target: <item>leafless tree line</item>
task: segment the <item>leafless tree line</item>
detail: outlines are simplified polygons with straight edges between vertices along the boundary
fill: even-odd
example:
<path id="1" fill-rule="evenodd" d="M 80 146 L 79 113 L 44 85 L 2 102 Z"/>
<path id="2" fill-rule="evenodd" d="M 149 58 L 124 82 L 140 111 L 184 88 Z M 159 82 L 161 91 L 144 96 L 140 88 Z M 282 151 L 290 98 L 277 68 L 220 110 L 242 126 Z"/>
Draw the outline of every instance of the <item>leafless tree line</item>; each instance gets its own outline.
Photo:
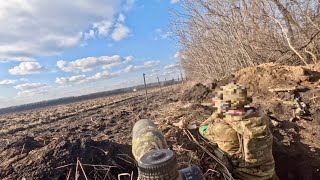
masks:
<path id="1" fill-rule="evenodd" d="M 273 62 L 292 65 L 318 63 L 320 55 L 320 19 L 319 15 L 320 9 L 320 0 L 182 0 L 182 10 L 174 10 L 171 22 L 172 31 L 176 34 L 177 39 L 182 48 L 181 53 L 181 64 L 188 77 L 200 80 L 207 79 L 220 79 L 228 75 L 233 71 L 242 68 L 268 62 Z"/>

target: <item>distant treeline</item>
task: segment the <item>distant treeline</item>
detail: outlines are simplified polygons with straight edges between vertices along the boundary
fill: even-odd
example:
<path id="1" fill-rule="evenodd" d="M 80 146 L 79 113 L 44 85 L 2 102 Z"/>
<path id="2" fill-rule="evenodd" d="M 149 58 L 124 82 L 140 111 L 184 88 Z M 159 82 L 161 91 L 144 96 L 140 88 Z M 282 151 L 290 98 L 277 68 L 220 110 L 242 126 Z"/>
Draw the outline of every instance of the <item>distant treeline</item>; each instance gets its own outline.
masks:
<path id="1" fill-rule="evenodd" d="M 52 106 L 64 104 L 77 102 L 79 101 L 92 99 L 109 96 L 127 93 L 132 92 L 134 88 L 138 91 L 142 89 L 144 89 L 144 85 L 139 85 L 137 86 L 136 86 L 125 88 L 118 89 L 107 91 L 90 94 L 87 95 L 77 96 L 66 97 L 57 99 L 49 100 L 33 103 L 9 107 L 0 109 L 0 114 L 9 113 L 28 110 L 47 107 Z M 166 86 L 176 84 L 180 82 L 178 81 L 172 80 L 164 82 L 161 82 L 161 86 Z M 157 83 L 150 83 L 146 85 L 148 88 L 157 87 L 160 85 Z"/>

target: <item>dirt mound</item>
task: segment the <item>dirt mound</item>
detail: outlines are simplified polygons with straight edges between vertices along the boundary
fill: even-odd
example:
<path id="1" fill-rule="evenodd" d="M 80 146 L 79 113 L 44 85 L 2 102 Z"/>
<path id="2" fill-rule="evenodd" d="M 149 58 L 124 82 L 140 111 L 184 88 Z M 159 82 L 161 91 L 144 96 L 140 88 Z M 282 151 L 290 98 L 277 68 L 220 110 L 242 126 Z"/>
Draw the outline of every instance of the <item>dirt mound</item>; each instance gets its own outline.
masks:
<path id="1" fill-rule="evenodd" d="M 190 89 L 185 91 L 182 96 L 181 99 L 181 101 L 194 102 L 201 102 L 206 99 L 208 95 L 211 91 L 209 88 L 204 85 L 200 83 L 199 83 L 195 85 Z"/>
<path id="2" fill-rule="evenodd" d="M 235 74 L 235 79 L 241 84 L 245 85 L 250 90 L 249 92 L 254 96 L 263 98 L 261 97 L 269 98 L 265 95 L 270 95 L 272 90 L 279 89 L 283 88 L 283 89 L 292 87 L 296 86 L 305 87 L 306 89 L 310 89 L 314 88 L 319 85 L 320 73 L 320 65 L 308 67 L 304 66 L 290 66 L 280 65 L 272 63 L 264 64 L 258 66 L 246 68 L 239 71 Z"/>
<path id="3" fill-rule="evenodd" d="M 320 116 L 319 112 L 320 102 L 320 65 L 314 65 L 310 67 L 302 66 L 288 66 L 269 63 L 271 64 L 264 64 L 254 67 L 245 68 L 235 73 L 235 78 L 238 83 L 247 87 L 249 94 L 253 99 L 253 105 L 258 107 L 268 114 L 273 121 L 277 124 L 273 129 L 274 139 L 274 155 L 276 163 L 276 170 L 280 179 L 320 179 L 320 174 L 319 170 L 320 164 L 320 129 L 319 122 Z M 295 108 L 294 97 L 300 97 L 302 102 L 306 104 L 308 112 L 305 116 L 297 117 L 294 113 Z"/>
<path id="4" fill-rule="evenodd" d="M 294 96 L 301 97 L 301 100 L 308 105 L 308 110 L 311 117 L 308 119 L 319 119 L 318 111 L 319 107 L 319 99 L 320 93 L 319 89 L 320 85 L 320 65 L 314 65 L 310 67 L 302 66 L 287 66 L 270 63 L 268 64 L 263 64 L 255 67 L 251 67 L 240 70 L 234 75 L 237 82 L 247 87 L 249 94 L 253 97 L 255 105 L 260 107 L 266 111 L 269 114 L 279 119 L 288 120 L 293 117 L 292 113 L 294 106 L 293 104 Z"/>
<path id="5" fill-rule="evenodd" d="M 22 177 L 28 178 L 35 177 L 42 179 L 66 179 L 69 173 L 73 179 L 75 175 L 77 163 L 77 158 L 83 167 L 87 177 L 91 179 L 103 179 L 104 176 L 107 179 L 116 179 L 117 175 L 121 173 L 135 171 L 135 166 L 131 154 L 131 145 L 123 145 L 108 141 L 95 141 L 89 138 L 81 139 L 76 139 L 56 140 L 51 142 L 46 146 L 40 145 L 44 142 L 38 142 L 29 137 L 23 139 L 19 144 L 26 144 L 23 150 L 20 151 L 16 158 L 2 161 L 1 166 L 2 169 L 1 176 L 11 179 L 18 179 Z M 83 174 L 79 166 L 77 171 L 79 171 L 82 177 Z M 14 144 L 7 148 L 18 145 Z M 16 153 L 12 154 L 6 156 L 12 156 Z"/>

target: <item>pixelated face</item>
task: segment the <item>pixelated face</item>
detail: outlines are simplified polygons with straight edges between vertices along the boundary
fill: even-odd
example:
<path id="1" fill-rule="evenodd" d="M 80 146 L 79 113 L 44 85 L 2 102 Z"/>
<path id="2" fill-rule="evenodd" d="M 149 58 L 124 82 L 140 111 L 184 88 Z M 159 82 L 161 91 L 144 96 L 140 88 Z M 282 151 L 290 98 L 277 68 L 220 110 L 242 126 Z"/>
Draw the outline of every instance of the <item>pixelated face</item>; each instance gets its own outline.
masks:
<path id="1" fill-rule="evenodd" d="M 213 97 L 212 100 L 212 105 L 213 107 L 217 106 L 218 102 L 219 104 L 219 99 L 215 97 Z"/>
<path id="2" fill-rule="evenodd" d="M 212 100 L 212 105 L 215 111 L 220 112 L 218 113 L 222 112 L 221 106 L 222 102 L 222 100 L 216 97 L 213 97 Z"/>

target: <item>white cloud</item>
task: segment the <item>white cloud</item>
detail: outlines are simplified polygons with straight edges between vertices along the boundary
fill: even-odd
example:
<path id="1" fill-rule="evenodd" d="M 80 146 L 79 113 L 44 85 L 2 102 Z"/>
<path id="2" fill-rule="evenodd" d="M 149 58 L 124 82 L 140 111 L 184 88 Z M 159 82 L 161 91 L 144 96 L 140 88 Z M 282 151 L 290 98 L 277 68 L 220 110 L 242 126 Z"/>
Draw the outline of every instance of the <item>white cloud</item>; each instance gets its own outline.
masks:
<path id="1" fill-rule="evenodd" d="M 81 83 L 92 82 L 104 79 L 108 79 L 119 76 L 122 73 L 119 71 L 114 73 L 110 73 L 107 71 L 101 71 L 103 72 L 99 72 L 92 76 L 88 77 L 87 77 L 84 75 L 80 75 L 68 77 L 57 77 L 55 82 L 58 84 L 64 85 L 72 83 Z"/>
<path id="2" fill-rule="evenodd" d="M 180 64 L 174 63 L 176 64 L 170 64 L 163 67 L 163 69 L 159 70 L 161 69 L 153 69 L 149 75 L 149 77 L 154 77 L 158 76 L 159 77 L 163 77 L 161 78 L 166 77 L 171 78 L 172 76 L 176 76 L 176 75 L 180 76 L 181 71 L 180 68 Z"/>
<path id="3" fill-rule="evenodd" d="M 180 69 L 180 65 L 178 64 L 172 64 L 168 65 L 163 68 L 164 70 L 162 73 L 163 76 L 174 75 L 180 75 L 181 71 Z"/>
<path id="4" fill-rule="evenodd" d="M 72 1 L 58 0 L 47 2 L 49 1 L 37 0 L 28 1 L 22 0 L 13 0 L 9 1 L 0 1 L 0 60 L 21 60 L 38 56 L 49 55 L 55 54 L 67 49 L 81 44 L 81 40 L 92 36 L 92 32 L 86 33 L 83 31 L 93 26 L 95 22 L 100 22 L 98 33 L 103 34 L 107 33 L 110 27 L 108 25 L 113 22 L 115 13 L 119 11 L 121 0 L 82 0 Z"/>
<path id="5" fill-rule="evenodd" d="M 112 39 L 116 41 L 119 41 L 127 37 L 131 31 L 125 24 L 125 16 L 121 13 L 120 13 L 116 24 L 114 29 L 111 35 Z"/>
<path id="6" fill-rule="evenodd" d="M 170 0 L 170 3 L 173 4 L 177 3 L 181 0 Z"/>
<path id="7" fill-rule="evenodd" d="M 27 81 L 29 81 L 29 79 L 25 78 L 21 78 L 18 80 L 26 82 Z"/>
<path id="8" fill-rule="evenodd" d="M 72 83 L 79 82 L 85 79 L 87 77 L 84 75 L 76 75 L 78 76 L 64 77 L 57 77 L 55 81 L 57 84 L 61 84 L 63 85 L 68 83 Z"/>
<path id="9" fill-rule="evenodd" d="M 93 81 L 97 81 L 103 79 L 107 79 L 118 76 L 120 74 L 116 73 L 109 73 L 108 71 L 105 71 L 97 73 L 95 75 L 87 78 L 86 79 L 84 82 L 88 82 L 89 80 L 89 82 Z"/>
<path id="10" fill-rule="evenodd" d="M 178 51 L 174 54 L 174 58 L 179 59 L 180 57 L 180 51 Z"/>
<path id="11" fill-rule="evenodd" d="M 11 58 L 6 57 L 2 57 L 2 58 L 1 60 L 0 58 L 0 63 L 7 63 L 11 61 L 20 61 L 25 62 L 36 61 L 36 59 L 29 57 L 9 57 Z M 1 55 L 0 57 L 1 58 Z"/>
<path id="12" fill-rule="evenodd" d="M 138 66 L 130 65 L 128 66 L 124 69 L 121 71 L 126 73 L 130 72 L 142 70 L 152 68 L 160 64 L 160 61 L 156 60 L 156 61 L 154 60 L 150 60 L 152 61 L 147 61 L 142 64 L 144 65 L 136 65 Z"/>
<path id="13" fill-rule="evenodd" d="M 47 86 L 45 85 L 47 84 L 39 83 L 25 83 L 23 84 L 18 85 L 13 87 L 18 90 L 23 91 L 34 89 L 38 89 L 39 88 Z"/>
<path id="14" fill-rule="evenodd" d="M 95 29 L 99 35 L 103 36 L 107 36 L 112 25 L 112 23 L 113 22 L 104 20 L 100 22 L 98 22 L 93 24 L 93 29 Z M 89 30 L 92 31 L 94 30 Z"/>
<path id="15" fill-rule="evenodd" d="M 125 14 L 120 13 L 118 18 L 118 22 L 120 22 L 124 23 L 125 22 L 125 18 L 127 18 L 123 15 Z"/>
<path id="16" fill-rule="evenodd" d="M 84 39 L 86 40 L 94 38 L 95 34 L 93 30 L 89 30 L 89 32 L 86 32 L 84 35 Z"/>
<path id="17" fill-rule="evenodd" d="M 133 8 L 134 4 L 136 0 L 126 0 L 126 1 L 124 5 L 124 10 L 127 11 L 128 11 Z"/>
<path id="18" fill-rule="evenodd" d="M 150 61 L 146 61 L 143 63 L 143 67 L 148 68 L 156 66 L 160 64 L 160 61 L 158 60 L 152 60 Z"/>
<path id="19" fill-rule="evenodd" d="M 132 56 L 127 56 L 126 58 L 125 56 L 125 60 L 124 63 L 128 63 L 133 61 L 134 59 L 134 57 Z"/>
<path id="20" fill-rule="evenodd" d="M 47 93 L 48 91 L 49 90 L 42 88 L 38 88 L 40 89 L 33 89 L 21 91 L 17 93 L 17 97 L 19 97 L 26 98 L 24 97 L 29 96 L 33 97 L 37 95 L 43 95 Z"/>
<path id="21" fill-rule="evenodd" d="M 116 24 L 115 28 L 111 36 L 113 40 L 118 41 L 119 41 L 125 38 L 129 35 L 130 31 L 130 30 L 126 25 L 119 23 L 120 24 Z"/>
<path id="22" fill-rule="evenodd" d="M 16 83 L 18 81 L 16 80 L 2 80 L 1 82 L 0 80 L 0 85 L 11 85 Z"/>
<path id="23" fill-rule="evenodd" d="M 185 59 L 185 56 L 183 55 L 181 51 L 177 51 L 174 55 L 174 57 L 176 60 L 180 60 Z"/>
<path id="24" fill-rule="evenodd" d="M 112 78 L 117 77 L 125 73 L 142 70 L 154 67 L 160 64 L 160 61 L 147 61 L 142 64 L 144 65 L 136 65 L 138 66 L 130 65 L 128 66 L 124 69 L 111 73 L 109 71 L 105 71 L 99 72 L 92 76 L 86 77 L 88 76 L 82 75 L 80 75 L 68 77 L 57 77 L 55 82 L 58 84 L 64 85 L 72 83 L 82 83 L 98 81 L 104 79 L 108 79 Z M 124 63 L 128 63 L 132 61 L 133 59 L 133 57 L 132 56 L 128 56 L 121 62 Z M 106 66 L 113 65 L 111 64 L 110 64 Z"/>
<path id="25" fill-rule="evenodd" d="M 168 31 L 162 34 L 161 35 L 161 39 L 166 39 L 172 35 L 172 33 Z"/>
<path id="26" fill-rule="evenodd" d="M 173 69 L 177 69 L 181 66 L 178 64 L 172 64 L 165 66 L 164 69 L 167 70 Z"/>
<path id="27" fill-rule="evenodd" d="M 38 73 L 45 69 L 43 66 L 42 66 L 37 62 L 21 62 L 19 65 L 14 67 L 15 68 L 9 69 L 9 73 L 13 75 L 20 75 L 33 74 Z"/>
<path id="28" fill-rule="evenodd" d="M 62 70 L 66 72 L 77 72 L 75 73 L 82 72 L 86 72 L 91 71 L 96 68 L 102 66 L 103 69 L 108 69 L 112 67 L 130 62 L 133 60 L 133 56 L 124 57 L 126 58 L 121 57 L 118 55 L 114 55 L 112 56 L 90 57 L 79 59 L 69 62 L 62 60 L 57 61 L 57 66 Z"/>
<path id="29" fill-rule="evenodd" d="M 154 40 L 158 40 L 159 38 L 162 39 L 166 39 L 172 35 L 172 32 L 168 31 L 164 31 L 160 28 L 156 28 L 154 31 L 156 34 L 154 38 Z"/>

